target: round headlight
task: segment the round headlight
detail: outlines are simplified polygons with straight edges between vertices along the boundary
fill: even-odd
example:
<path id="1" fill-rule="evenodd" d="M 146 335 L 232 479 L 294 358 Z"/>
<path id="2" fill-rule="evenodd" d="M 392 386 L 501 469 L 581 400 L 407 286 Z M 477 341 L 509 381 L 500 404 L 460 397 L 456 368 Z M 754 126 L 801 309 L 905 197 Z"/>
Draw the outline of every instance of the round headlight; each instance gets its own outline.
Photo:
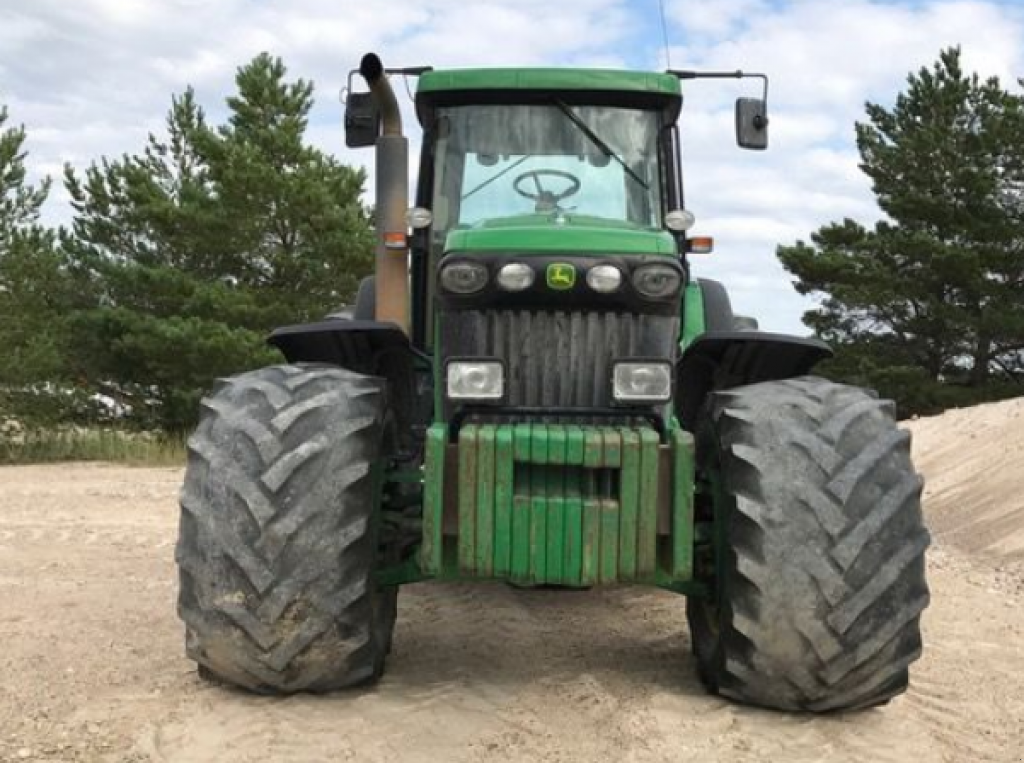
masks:
<path id="1" fill-rule="evenodd" d="M 644 265 L 633 272 L 633 283 L 636 289 L 643 295 L 650 298 L 661 298 L 669 296 L 676 292 L 681 284 L 681 277 L 678 271 L 668 265 Z"/>
<path id="2" fill-rule="evenodd" d="M 444 266 L 440 272 L 440 283 L 445 290 L 457 294 L 472 294 L 480 291 L 486 286 L 488 279 L 488 271 L 482 264 L 464 261 L 452 263 Z"/>
<path id="3" fill-rule="evenodd" d="M 522 291 L 528 288 L 533 284 L 535 277 L 535 271 L 529 266 L 522 263 L 511 263 L 503 266 L 499 271 L 496 279 L 500 288 L 506 291 L 515 292 Z"/>
<path id="4" fill-rule="evenodd" d="M 590 269 L 587 273 L 586 280 L 591 289 L 600 293 L 609 293 L 618 289 L 622 281 L 622 273 L 615 265 L 605 265 L 598 265 Z"/>

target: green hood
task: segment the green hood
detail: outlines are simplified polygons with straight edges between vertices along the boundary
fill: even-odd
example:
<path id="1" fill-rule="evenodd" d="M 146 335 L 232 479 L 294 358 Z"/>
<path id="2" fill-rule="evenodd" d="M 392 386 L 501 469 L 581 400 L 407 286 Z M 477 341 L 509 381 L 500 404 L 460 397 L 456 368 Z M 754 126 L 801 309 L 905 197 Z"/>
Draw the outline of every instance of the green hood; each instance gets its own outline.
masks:
<path id="1" fill-rule="evenodd" d="M 453 230 L 447 235 L 445 251 L 506 251 L 546 253 L 554 252 L 584 254 L 593 253 L 640 254 L 672 255 L 676 253 L 675 240 L 667 231 L 630 226 L 619 221 L 611 221 L 590 217 L 574 220 L 567 218 L 565 224 L 552 223 L 550 216 L 528 215 L 489 221 L 484 227 Z"/>

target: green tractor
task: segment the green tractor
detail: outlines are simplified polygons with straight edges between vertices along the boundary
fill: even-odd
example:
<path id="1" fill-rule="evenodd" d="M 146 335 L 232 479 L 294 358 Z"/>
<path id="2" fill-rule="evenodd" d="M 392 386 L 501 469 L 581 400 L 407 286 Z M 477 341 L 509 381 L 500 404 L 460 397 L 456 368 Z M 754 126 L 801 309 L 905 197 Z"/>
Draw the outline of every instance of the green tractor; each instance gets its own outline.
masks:
<path id="1" fill-rule="evenodd" d="M 190 441 L 176 556 L 187 652 L 205 675 L 260 693 L 323 692 L 372 682 L 381 675 L 391 644 L 399 585 L 419 581 L 483 581 L 574 589 L 623 584 L 651 585 L 684 595 L 697 669 L 709 690 L 745 703 L 789 710 L 821 712 L 878 705 L 907 689 L 909 665 L 921 654 L 920 616 L 928 601 L 924 557 L 929 540 L 920 509 L 922 483 L 909 458 L 909 435 L 896 425 L 893 405 L 868 391 L 807 375 L 831 350 L 814 339 L 762 332 L 734 314 L 721 284 L 692 276 L 688 255 L 709 242 L 686 234 L 694 220 L 683 204 L 680 136 L 681 80 L 742 73 L 642 72 L 567 69 L 387 70 L 371 53 L 359 66 L 369 91 L 348 94 L 346 124 L 349 146 L 376 145 L 376 271 L 362 285 L 353 311 L 311 324 L 278 328 L 269 339 L 287 362 L 222 380 L 204 401 L 201 421 Z M 414 106 L 423 131 L 415 205 L 409 207 L 406 139 L 388 74 L 419 77 Z M 736 139 L 743 148 L 767 147 L 766 99 L 741 97 L 736 104 Z"/>

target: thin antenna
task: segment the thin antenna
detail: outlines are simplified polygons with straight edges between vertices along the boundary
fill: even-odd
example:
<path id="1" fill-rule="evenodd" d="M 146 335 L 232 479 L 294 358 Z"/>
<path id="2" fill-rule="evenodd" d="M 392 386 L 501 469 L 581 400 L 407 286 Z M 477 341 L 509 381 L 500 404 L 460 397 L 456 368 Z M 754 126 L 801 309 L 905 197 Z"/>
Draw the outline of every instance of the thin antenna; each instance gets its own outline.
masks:
<path id="1" fill-rule="evenodd" d="M 665 52 L 666 68 L 671 70 L 671 64 L 669 42 L 665 13 L 664 0 L 658 0 L 659 4 L 660 18 Z"/>

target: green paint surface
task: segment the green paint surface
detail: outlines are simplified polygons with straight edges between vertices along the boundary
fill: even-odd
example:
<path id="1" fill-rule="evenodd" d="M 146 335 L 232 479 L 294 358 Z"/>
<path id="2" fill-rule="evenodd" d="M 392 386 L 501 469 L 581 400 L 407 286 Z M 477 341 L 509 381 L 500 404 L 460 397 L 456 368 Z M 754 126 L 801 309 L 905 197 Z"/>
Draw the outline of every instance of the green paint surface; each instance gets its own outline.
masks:
<path id="1" fill-rule="evenodd" d="M 601 511 L 600 502 L 594 499 L 580 500 L 580 519 L 582 527 L 583 541 L 581 552 L 581 564 L 579 585 L 593 585 L 599 583 L 601 530 Z"/>
<path id="2" fill-rule="evenodd" d="M 529 461 L 531 453 L 530 425 L 526 424 L 518 424 L 514 426 L 514 457 L 516 461 L 523 462 Z"/>
<path id="3" fill-rule="evenodd" d="M 619 529 L 619 505 L 617 501 L 605 499 L 599 502 L 600 508 L 600 565 L 599 578 L 601 583 L 610 584 L 618 581 Z"/>
<path id="4" fill-rule="evenodd" d="M 585 444 L 585 437 L 583 428 L 579 426 L 570 426 L 565 429 L 566 435 L 566 463 L 572 465 L 582 465 L 584 462 Z"/>
<path id="5" fill-rule="evenodd" d="M 679 96 L 681 92 L 679 78 L 670 74 L 609 69 L 555 68 L 468 68 L 464 69 L 431 71 L 419 76 L 417 93 L 422 94 L 456 90 L 501 90 L 516 89 L 539 90 L 591 90 L 651 93 Z"/>
<path id="6" fill-rule="evenodd" d="M 530 439 L 529 462 L 535 464 L 548 464 L 549 453 L 548 444 L 548 425 L 540 424 L 533 424 L 530 428 Z M 539 472 L 535 472 L 532 486 L 534 494 L 543 496 L 546 484 Z"/>
<path id="7" fill-rule="evenodd" d="M 530 500 L 530 533 L 529 546 L 530 565 L 529 580 L 535 584 L 542 584 L 546 582 L 547 560 L 547 501 L 544 497 L 532 496 Z"/>
<path id="8" fill-rule="evenodd" d="M 567 433 L 565 428 L 560 426 L 551 426 L 547 428 L 548 446 L 548 460 L 550 464 L 557 465 L 564 465 L 567 461 L 566 457 L 567 443 Z M 560 491 L 562 485 L 556 484 L 548 486 Z"/>
<path id="9" fill-rule="evenodd" d="M 445 252 L 473 252 L 514 251 L 521 255 L 558 253 L 565 254 L 632 254 L 673 255 L 676 251 L 674 238 L 666 231 L 631 227 L 620 220 L 617 227 L 568 223 L 560 226 L 549 220 L 542 222 L 532 215 L 527 217 L 528 224 L 520 225 L 509 219 L 500 228 L 492 222 L 490 227 L 452 230 L 446 237 Z"/>
<path id="10" fill-rule="evenodd" d="M 683 298 L 683 315 L 682 336 L 680 342 L 681 348 L 684 352 L 692 344 L 695 339 L 705 331 L 705 325 L 703 295 L 699 282 L 691 280 L 685 288 Z"/>
<path id="11" fill-rule="evenodd" d="M 477 454 L 478 428 L 472 424 L 463 428 L 459 433 L 459 448 L 461 453 L 474 453 L 473 459 L 464 459 L 460 465 L 458 490 L 459 502 L 459 512 L 458 558 L 460 571 L 466 574 L 475 574 L 476 506 L 478 491 L 478 483 L 477 474 L 479 459 Z"/>
<path id="12" fill-rule="evenodd" d="M 589 428 L 584 431 L 584 450 L 583 463 L 585 467 L 591 468 L 595 468 L 601 465 L 603 457 L 603 434 L 600 429 Z"/>
<path id="13" fill-rule="evenodd" d="M 420 555 L 420 562 L 423 572 L 428 575 L 439 575 L 442 567 L 443 545 L 442 525 L 444 485 L 444 449 L 447 436 L 447 427 L 443 425 L 433 425 L 428 429 L 426 441 L 423 531 L 423 537 Z"/>
<path id="14" fill-rule="evenodd" d="M 540 470 L 532 470 L 530 478 L 530 580 L 538 584 L 545 582 L 547 567 L 547 493 L 549 486 L 545 473 Z M 549 458 L 548 437 L 548 425 L 531 425 L 530 462 L 538 465 L 547 463 Z"/>
<path id="15" fill-rule="evenodd" d="M 602 429 L 603 447 L 603 453 L 601 466 L 612 468 L 618 468 L 623 466 L 622 457 L 622 445 L 626 435 L 631 430 L 619 430 L 614 428 L 606 427 Z"/>
<path id="16" fill-rule="evenodd" d="M 554 583 L 564 582 L 564 562 L 563 557 L 565 545 L 571 542 L 566 536 L 565 521 L 565 487 L 567 469 L 548 469 L 545 492 L 547 502 L 546 523 L 546 581 Z M 551 426 L 546 428 L 547 434 L 547 452 L 548 462 L 552 465 L 564 465 L 566 452 L 566 433 L 563 427 Z"/>
<path id="17" fill-rule="evenodd" d="M 582 500 L 578 497 L 565 498 L 563 513 L 564 548 L 563 569 L 563 582 L 568 585 L 580 585 L 582 577 L 582 565 L 585 554 L 586 540 L 584 536 Z"/>
<path id="18" fill-rule="evenodd" d="M 512 565 L 511 576 L 512 580 L 524 583 L 528 582 L 530 573 L 531 521 L 530 497 L 516 495 L 513 501 L 512 534 L 512 548 L 511 561 Z"/>
<path id="19" fill-rule="evenodd" d="M 566 503 L 564 497 L 550 496 L 546 500 L 546 553 L 544 581 L 548 583 L 565 583 L 565 570 L 564 549 L 578 542 L 567 531 L 565 520 L 566 510 Z M 538 548 L 538 553 L 543 551 Z"/>
<path id="20" fill-rule="evenodd" d="M 659 439 L 657 433 L 649 429 L 640 429 L 641 462 L 638 507 L 637 536 L 637 574 L 639 579 L 652 579 L 656 571 L 657 557 L 657 508 L 659 481 L 659 460 L 658 451 Z"/>
<path id="21" fill-rule="evenodd" d="M 624 429 L 622 433 L 622 468 L 620 483 L 619 511 L 620 515 L 619 530 L 619 575 L 622 580 L 633 580 L 637 574 L 637 530 L 640 489 L 640 438 L 634 430 Z"/>
<path id="22" fill-rule="evenodd" d="M 511 575 L 511 561 L 513 530 L 514 460 L 513 430 L 508 427 L 498 427 L 495 436 L 495 511 L 494 534 L 494 556 L 493 571 L 495 576 L 500 577 Z"/>
<path id="23" fill-rule="evenodd" d="M 488 578 L 493 575 L 494 560 L 496 483 L 495 454 L 495 427 L 481 427 L 477 435 L 478 447 L 477 501 L 475 552 L 475 573 Z"/>
<path id="24" fill-rule="evenodd" d="M 671 428 L 673 467 L 672 551 L 672 564 L 671 575 L 675 580 L 684 581 L 692 580 L 693 575 L 693 558 L 694 530 L 693 507 L 695 480 L 695 445 L 693 435 L 677 427 Z"/>

